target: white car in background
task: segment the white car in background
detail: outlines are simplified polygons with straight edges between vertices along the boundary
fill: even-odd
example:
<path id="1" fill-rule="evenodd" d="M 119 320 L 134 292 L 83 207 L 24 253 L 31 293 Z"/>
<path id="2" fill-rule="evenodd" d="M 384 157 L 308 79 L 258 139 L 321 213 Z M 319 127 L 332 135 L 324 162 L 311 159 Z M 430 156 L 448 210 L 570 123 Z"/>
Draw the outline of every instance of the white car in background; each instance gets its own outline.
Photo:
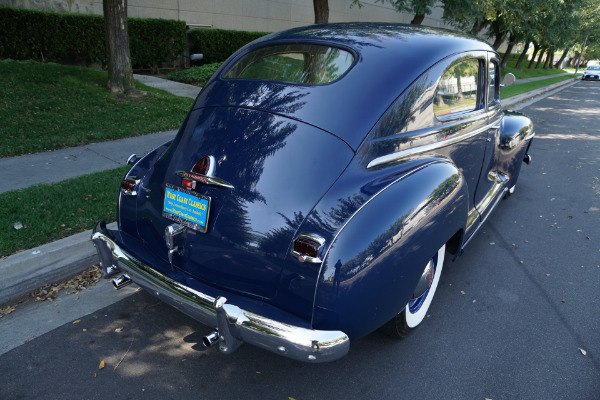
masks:
<path id="1" fill-rule="evenodd" d="M 591 65 L 593 66 L 588 66 L 583 73 L 582 80 L 600 80 L 600 65 Z"/>

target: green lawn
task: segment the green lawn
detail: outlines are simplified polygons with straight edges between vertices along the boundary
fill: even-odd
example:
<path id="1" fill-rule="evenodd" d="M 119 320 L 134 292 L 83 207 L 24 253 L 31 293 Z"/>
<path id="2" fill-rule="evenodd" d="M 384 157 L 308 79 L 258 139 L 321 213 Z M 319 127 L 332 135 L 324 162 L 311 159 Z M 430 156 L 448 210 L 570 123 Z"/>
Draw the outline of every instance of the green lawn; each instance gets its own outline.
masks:
<path id="1" fill-rule="evenodd" d="M 501 98 L 503 99 L 520 94 L 530 91 L 559 82 L 567 80 L 571 80 L 577 75 L 573 74 L 571 75 L 567 75 L 545 79 L 520 84 L 516 84 L 509 86 L 501 88 Z"/>
<path id="2" fill-rule="evenodd" d="M 180 97 L 136 83 L 138 88 L 149 93 L 139 98 L 116 97 L 111 95 L 106 87 L 107 72 L 87 68 L 29 61 L 0 60 L 0 145 L 0 158 L 63 148 L 175 129 L 180 127 L 194 99 Z"/>
<path id="3" fill-rule="evenodd" d="M 5 256 L 87 230 L 92 229 L 99 220 L 116 221 L 117 196 L 121 181 L 129 166 L 124 166 L 119 168 L 92 174 L 52 184 L 44 184 L 0 194 L 0 258 Z M 15 223 L 19 223 L 23 227 L 15 230 Z"/>
<path id="4" fill-rule="evenodd" d="M 535 77 L 559 74 L 567 72 L 567 71 L 559 69 L 553 68 L 545 70 L 543 68 L 543 62 L 537 70 L 535 67 L 537 60 L 533 65 L 531 69 L 527 68 L 530 61 L 526 59 L 523 62 L 521 66 L 521 70 L 517 70 L 515 67 L 518 60 L 520 54 L 511 54 L 508 62 L 506 68 L 502 68 L 502 77 L 508 73 L 513 73 L 517 79 L 521 79 Z M 504 54 L 500 54 L 501 59 Z"/>

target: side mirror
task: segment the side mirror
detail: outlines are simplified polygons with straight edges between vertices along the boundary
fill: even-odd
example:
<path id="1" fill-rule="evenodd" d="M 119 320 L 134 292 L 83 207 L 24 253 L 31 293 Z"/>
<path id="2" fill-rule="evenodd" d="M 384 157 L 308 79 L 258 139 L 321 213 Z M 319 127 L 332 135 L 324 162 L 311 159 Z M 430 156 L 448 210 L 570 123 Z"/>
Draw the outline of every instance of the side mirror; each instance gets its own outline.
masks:
<path id="1" fill-rule="evenodd" d="M 506 74 L 501 84 L 501 87 L 509 86 L 513 84 L 515 81 L 515 75 L 511 73 L 507 73 L 509 74 Z"/>

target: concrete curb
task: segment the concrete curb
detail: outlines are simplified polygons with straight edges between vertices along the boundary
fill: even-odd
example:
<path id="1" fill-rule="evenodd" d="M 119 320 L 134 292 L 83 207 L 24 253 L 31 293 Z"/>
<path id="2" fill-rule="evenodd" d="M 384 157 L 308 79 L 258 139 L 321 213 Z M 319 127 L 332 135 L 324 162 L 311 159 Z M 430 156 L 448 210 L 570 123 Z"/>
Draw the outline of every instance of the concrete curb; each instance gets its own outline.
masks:
<path id="1" fill-rule="evenodd" d="M 46 284 L 63 280 L 72 276 L 88 267 L 98 263 L 98 257 L 95 249 L 90 239 L 92 231 L 90 230 L 31 249 L 16 254 L 0 260 L 0 304 L 9 301 Z M 108 228 L 116 230 L 117 224 L 111 223 Z"/>

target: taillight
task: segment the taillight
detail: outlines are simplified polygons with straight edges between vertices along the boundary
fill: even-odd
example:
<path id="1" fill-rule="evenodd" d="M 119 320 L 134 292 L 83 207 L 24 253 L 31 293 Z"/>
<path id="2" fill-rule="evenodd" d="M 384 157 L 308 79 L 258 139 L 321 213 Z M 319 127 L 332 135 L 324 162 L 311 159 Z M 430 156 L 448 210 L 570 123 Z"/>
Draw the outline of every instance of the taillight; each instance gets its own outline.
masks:
<path id="1" fill-rule="evenodd" d="M 192 169 L 192 172 L 207 176 L 212 176 L 214 169 L 214 157 L 212 156 L 205 156 L 196 163 Z"/>
<path id="2" fill-rule="evenodd" d="M 195 189 L 196 185 L 196 181 L 187 179 L 183 178 L 185 179 L 182 179 L 182 185 L 190 189 Z"/>
<path id="3" fill-rule="evenodd" d="M 140 181 L 140 179 L 136 177 L 129 177 L 124 179 L 121 183 L 121 193 L 122 193 L 126 195 L 133 196 L 137 195 L 137 188 Z"/>
<path id="4" fill-rule="evenodd" d="M 293 245 L 292 255 L 298 258 L 298 260 L 302 262 L 321 263 L 320 253 L 325 243 L 324 239 L 318 235 L 307 233 L 302 233 L 294 240 Z"/>

